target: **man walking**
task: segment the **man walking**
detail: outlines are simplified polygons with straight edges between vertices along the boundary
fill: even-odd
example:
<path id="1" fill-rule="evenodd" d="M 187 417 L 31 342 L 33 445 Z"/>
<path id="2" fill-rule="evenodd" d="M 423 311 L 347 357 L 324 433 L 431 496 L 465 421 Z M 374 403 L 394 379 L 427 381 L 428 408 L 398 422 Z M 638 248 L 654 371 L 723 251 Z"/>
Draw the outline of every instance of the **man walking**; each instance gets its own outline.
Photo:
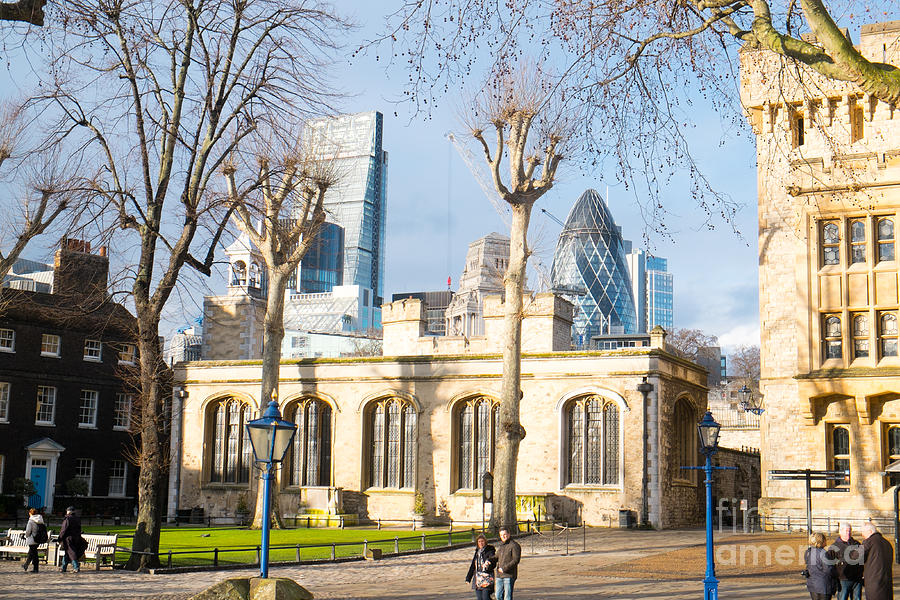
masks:
<path id="1" fill-rule="evenodd" d="M 842 522 L 839 529 L 839 538 L 835 540 L 830 549 L 833 554 L 840 585 L 837 596 L 837 600 L 861 600 L 863 582 L 863 549 L 861 544 L 852 537 L 852 530 L 849 523 Z"/>
<path id="2" fill-rule="evenodd" d="M 864 564 L 864 579 L 865 595 L 867 600 L 893 600 L 892 570 L 893 556 L 893 549 L 889 542 L 885 540 L 872 522 L 867 522 L 862 525 L 863 544 L 865 557 Z"/>
<path id="3" fill-rule="evenodd" d="M 511 538 L 509 527 L 504 526 L 498 531 L 501 542 L 497 548 L 494 560 L 496 564 L 495 575 L 495 600 L 513 600 L 513 590 L 515 581 L 517 577 L 517 569 L 521 556 L 521 549 L 519 544 Z"/>

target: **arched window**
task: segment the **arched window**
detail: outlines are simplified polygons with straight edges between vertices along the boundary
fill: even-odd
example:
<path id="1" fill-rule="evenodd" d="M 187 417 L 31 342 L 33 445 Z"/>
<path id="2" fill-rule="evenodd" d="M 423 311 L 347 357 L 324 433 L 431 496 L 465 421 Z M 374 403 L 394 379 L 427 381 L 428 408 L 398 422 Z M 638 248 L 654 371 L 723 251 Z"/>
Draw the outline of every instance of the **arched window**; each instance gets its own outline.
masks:
<path id="1" fill-rule="evenodd" d="M 824 347 L 824 359 L 838 359 L 842 358 L 842 341 L 841 320 L 839 316 L 835 315 L 827 315 L 824 319 L 824 337 L 823 341 Z"/>
<path id="2" fill-rule="evenodd" d="M 690 402 L 683 398 L 677 401 L 673 410 L 673 432 L 675 436 L 675 478 L 696 482 L 696 471 L 679 469 L 683 466 L 695 466 L 697 462 L 697 456 L 699 449 L 699 442 L 696 437 L 698 420 L 695 412 Z"/>
<path id="3" fill-rule="evenodd" d="M 893 219 L 887 218 L 878 219 L 877 226 L 878 256 L 878 261 L 893 261 L 895 256 L 895 247 L 894 224 Z"/>
<path id="4" fill-rule="evenodd" d="M 822 223 L 821 227 L 822 265 L 836 265 L 840 263 L 839 242 L 839 228 L 836 222 L 831 221 Z"/>
<path id="5" fill-rule="evenodd" d="M 247 282 L 247 268 L 245 262 L 239 260 L 232 264 L 232 285 L 239 286 L 245 286 Z"/>
<path id="6" fill-rule="evenodd" d="M 476 397 L 459 403 L 455 408 L 456 432 L 456 442 L 458 465 L 456 487 L 466 489 L 480 489 L 483 474 L 493 469 L 499 414 L 499 405 L 490 399 L 483 397 Z"/>
<path id="7" fill-rule="evenodd" d="M 254 262 L 250 263 L 249 276 L 249 287 L 254 288 L 260 288 L 261 281 L 260 274 L 260 268 L 258 264 Z"/>
<path id="8" fill-rule="evenodd" d="M 291 406 L 287 411 L 288 419 L 297 424 L 298 429 L 293 441 L 289 458 L 289 486 L 331 486 L 332 434 L 332 409 L 327 403 L 317 399 L 310 398 L 301 400 Z"/>
<path id="9" fill-rule="evenodd" d="M 415 489 L 416 444 L 416 410 L 410 403 L 395 396 L 374 402 L 367 407 L 366 416 L 366 435 L 368 451 L 368 475 L 367 486 L 372 487 L 405 488 Z"/>
<path id="10" fill-rule="evenodd" d="M 253 456 L 250 440 L 245 427 L 246 422 L 252 419 L 252 410 L 249 405 L 233 398 L 226 398 L 211 404 L 208 410 L 207 428 L 210 432 L 209 473 L 209 481 L 215 483 L 248 483 Z"/>
<path id="11" fill-rule="evenodd" d="M 850 260 L 851 264 L 866 262 L 866 230 L 865 221 L 861 219 L 850 221 Z"/>
<path id="12" fill-rule="evenodd" d="M 857 314 L 852 316 L 853 336 L 853 354 L 854 358 L 861 358 L 869 356 L 869 336 L 868 317 L 864 314 Z"/>
<path id="13" fill-rule="evenodd" d="M 831 433 L 831 467 L 833 470 L 850 471 L 850 440 L 849 429 L 845 426 L 833 426 Z M 849 476 L 847 480 L 834 482 L 834 486 L 844 486 L 849 485 Z"/>
<path id="14" fill-rule="evenodd" d="M 566 484 L 586 484 L 615 485 L 619 483 L 619 408 L 614 402 L 595 395 L 577 398 L 566 406 L 567 440 L 568 447 L 566 454 L 568 459 Z"/>
<path id="15" fill-rule="evenodd" d="M 887 457 L 886 465 L 894 462 L 900 460 L 900 425 L 894 424 L 887 425 L 886 438 L 886 459 Z M 891 473 L 889 476 L 889 486 L 900 485 L 900 473 Z"/>
<path id="16" fill-rule="evenodd" d="M 896 313 L 891 312 L 885 312 L 880 314 L 879 332 L 881 357 L 894 357 L 898 356 L 898 325 Z"/>

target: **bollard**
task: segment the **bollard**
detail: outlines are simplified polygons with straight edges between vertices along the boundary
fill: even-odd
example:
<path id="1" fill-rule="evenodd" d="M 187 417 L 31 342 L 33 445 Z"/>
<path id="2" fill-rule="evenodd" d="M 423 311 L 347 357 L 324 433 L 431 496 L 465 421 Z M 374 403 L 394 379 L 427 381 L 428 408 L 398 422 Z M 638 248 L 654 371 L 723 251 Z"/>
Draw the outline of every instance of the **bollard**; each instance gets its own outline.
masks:
<path id="1" fill-rule="evenodd" d="M 421 537 L 421 549 L 424 550 L 426 549 L 426 534 L 423 533 Z"/>
<path id="2" fill-rule="evenodd" d="M 399 553 L 399 538 L 395 535 L 394 542 L 394 553 L 397 554 Z"/>
<path id="3" fill-rule="evenodd" d="M 301 556 L 300 544 L 297 544 L 296 547 L 296 561 L 300 564 Z"/>
<path id="4" fill-rule="evenodd" d="M 333 543 L 331 547 L 331 560 L 335 560 L 336 558 L 336 545 Z"/>
<path id="5" fill-rule="evenodd" d="M 416 527 L 416 521 L 417 520 L 413 519 L 412 524 L 412 529 L 414 532 L 417 528 Z"/>
<path id="6" fill-rule="evenodd" d="M 378 518 L 377 521 L 377 530 L 381 530 L 382 529 L 381 518 Z"/>
<path id="7" fill-rule="evenodd" d="M 366 557 L 368 552 L 368 541 L 366 540 L 364 540 L 363 545 L 363 557 Z"/>
<path id="8" fill-rule="evenodd" d="M 218 565 L 218 548 L 214 548 L 214 553 L 213 566 L 217 567 Z M 257 560 L 258 558 L 258 553 L 257 555 Z"/>
<path id="9" fill-rule="evenodd" d="M 448 531 L 448 546 L 452 546 L 452 530 L 450 531 Z"/>
<path id="10" fill-rule="evenodd" d="M 170 568 L 172 567 L 172 552 L 170 549 L 168 552 L 167 566 Z"/>
<path id="11" fill-rule="evenodd" d="M 342 514 L 340 517 L 340 529 L 344 530 L 344 518 Z"/>
<path id="12" fill-rule="evenodd" d="M 475 527 L 471 528 L 471 541 L 474 542 L 475 542 L 476 536 Z"/>
<path id="13" fill-rule="evenodd" d="M 307 520 L 306 526 L 308 530 L 311 526 L 311 517 L 309 516 L 307 516 L 306 522 Z"/>

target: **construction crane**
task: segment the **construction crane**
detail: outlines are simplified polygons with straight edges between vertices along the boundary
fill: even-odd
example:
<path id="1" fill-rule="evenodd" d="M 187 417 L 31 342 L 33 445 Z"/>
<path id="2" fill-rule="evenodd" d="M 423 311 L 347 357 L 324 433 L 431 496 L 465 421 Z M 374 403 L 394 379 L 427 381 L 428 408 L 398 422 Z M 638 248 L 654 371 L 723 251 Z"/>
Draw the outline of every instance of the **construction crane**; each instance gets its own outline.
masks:
<path id="1" fill-rule="evenodd" d="M 496 191 L 492 183 L 487 180 L 484 173 L 479 167 L 471 151 L 457 138 L 453 132 L 447 132 L 445 136 L 453 145 L 469 169 L 475 179 L 501 218 L 508 227 L 510 224 L 510 209 Z"/>

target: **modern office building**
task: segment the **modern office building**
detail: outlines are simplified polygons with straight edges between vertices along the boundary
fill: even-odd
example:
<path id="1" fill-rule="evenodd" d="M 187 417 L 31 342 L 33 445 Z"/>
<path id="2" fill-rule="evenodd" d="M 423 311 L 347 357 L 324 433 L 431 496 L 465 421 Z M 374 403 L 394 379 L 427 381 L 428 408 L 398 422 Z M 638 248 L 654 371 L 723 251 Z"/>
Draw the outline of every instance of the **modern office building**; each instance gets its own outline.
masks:
<path id="1" fill-rule="evenodd" d="M 338 181 L 325 195 L 325 205 L 329 220 L 343 228 L 343 283 L 373 290 L 378 322 L 375 327 L 380 327 L 380 307 L 383 301 L 384 262 L 388 155 L 382 146 L 383 115 L 375 111 L 313 120 L 307 124 L 306 136 L 323 158 L 335 161 L 335 167 L 339 177 Z"/>
<path id="2" fill-rule="evenodd" d="M 646 326 L 649 330 L 658 325 L 671 332 L 674 327 L 674 288 L 673 275 L 667 271 L 667 259 L 649 255 L 646 259 Z"/>
<path id="3" fill-rule="evenodd" d="M 637 332 L 645 333 L 650 330 L 647 323 L 647 286 L 646 253 L 641 249 L 632 249 L 632 243 L 628 240 L 624 240 L 626 256 L 632 291 L 632 297 L 634 298 L 637 318 Z"/>
<path id="4" fill-rule="evenodd" d="M 22 258 L 20 258 L 14 262 L 9 271 L 4 277 L 2 286 L 14 289 L 51 293 L 53 281 L 53 266 L 48 264 Z"/>
<path id="5" fill-rule="evenodd" d="M 343 228 L 335 223 L 325 222 L 321 226 L 312 244 L 304 256 L 299 269 L 300 281 L 298 287 L 290 282 L 288 287 L 294 289 L 300 293 L 319 293 L 330 292 L 334 287 L 343 285 L 344 255 L 344 235 Z"/>
<path id="6" fill-rule="evenodd" d="M 576 307 L 573 329 L 573 342 L 576 348 L 585 348 L 592 336 L 608 334 L 630 334 L 638 332 L 639 325 L 626 254 L 627 246 L 606 204 L 598 192 L 590 189 L 583 193 L 571 210 L 558 240 L 551 273 L 553 289 L 563 292 L 570 289 L 575 293 L 570 296 Z"/>

